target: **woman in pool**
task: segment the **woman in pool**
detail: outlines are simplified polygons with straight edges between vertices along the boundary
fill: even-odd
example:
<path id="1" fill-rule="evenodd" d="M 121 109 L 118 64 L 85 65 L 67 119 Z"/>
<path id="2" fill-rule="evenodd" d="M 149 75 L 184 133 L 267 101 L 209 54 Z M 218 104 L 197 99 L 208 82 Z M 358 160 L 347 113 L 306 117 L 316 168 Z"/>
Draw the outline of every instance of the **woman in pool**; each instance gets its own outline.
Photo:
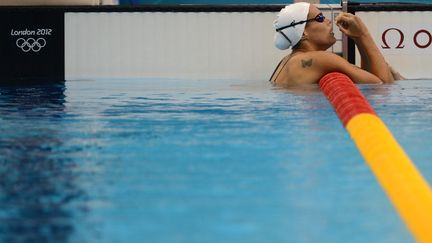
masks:
<path id="1" fill-rule="evenodd" d="M 283 86 L 317 83 L 321 77 L 327 73 L 336 71 L 344 73 L 350 77 L 355 83 L 389 83 L 402 77 L 389 66 L 375 44 L 367 28 L 360 18 L 354 15 L 347 13 L 341 13 L 336 19 L 336 24 L 343 33 L 354 40 L 361 54 L 361 68 L 351 64 L 341 57 L 333 53 L 325 51 L 336 42 L 332 28 L 332 22 L 324 17 L 318 8 L 311 4 L 302 2 L 289 5 L 282 9 L 274 22 L 274 27 L 276 31 L 275 38 L 275 43 L 276 47 L 282 50 L 292 48 L 292 53 L 282 59 L 272 75 L 271 80 L 275 84 Z"/>

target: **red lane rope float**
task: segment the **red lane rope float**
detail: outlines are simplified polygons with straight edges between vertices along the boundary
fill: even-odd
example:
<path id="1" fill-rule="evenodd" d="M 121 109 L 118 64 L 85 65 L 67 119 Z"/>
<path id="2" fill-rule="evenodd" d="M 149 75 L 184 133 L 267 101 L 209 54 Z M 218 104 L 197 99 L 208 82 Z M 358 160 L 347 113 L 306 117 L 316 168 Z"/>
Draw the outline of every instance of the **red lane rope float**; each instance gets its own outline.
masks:
<path id="1" fill-rule="evenodd" d="M 357 114 L 366 113 L 375 114 L 373 109 L 363 95 L 357 88 L 351 80 L 345 75 L 341 73 L 329 73 L 323 77 L 320 81 L 320 87 L 336 111 L 337 115 L 338 115 L 344 126 L 346 126 L 349 120 Z"/>
<path id="2" fill-rule="evenodd" d="M 353 83 L 348 76 L 341 73 L 330 73 L 321 78 L 319 85 L 323 92 L 334 108 L 337 114 L 350 135 L 352 139 L 401 217 L 418 242 L 432 242 L 432 192 L 428 184 L 413 164 L 382 121 L 376 114 L 366 99 Z"/>

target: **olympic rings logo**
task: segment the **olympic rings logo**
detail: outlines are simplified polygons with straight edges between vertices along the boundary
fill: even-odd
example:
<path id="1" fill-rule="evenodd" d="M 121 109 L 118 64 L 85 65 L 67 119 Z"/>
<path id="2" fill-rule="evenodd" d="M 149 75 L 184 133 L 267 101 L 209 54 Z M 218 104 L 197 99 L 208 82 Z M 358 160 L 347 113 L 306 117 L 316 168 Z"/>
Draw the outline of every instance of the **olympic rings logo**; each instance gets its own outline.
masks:
<path id="1" fill-rule="evenodd" d="M 24 52 L 30 52 L 28 51 L 38 52 L 44 47 L 46 46 L 46 40 L 43 38 L 37 38 L 39 39 L 30 38 L 26 39 L 22 38 L 18 38 L 16 42 L 16 46 L 22 50 Z"/>

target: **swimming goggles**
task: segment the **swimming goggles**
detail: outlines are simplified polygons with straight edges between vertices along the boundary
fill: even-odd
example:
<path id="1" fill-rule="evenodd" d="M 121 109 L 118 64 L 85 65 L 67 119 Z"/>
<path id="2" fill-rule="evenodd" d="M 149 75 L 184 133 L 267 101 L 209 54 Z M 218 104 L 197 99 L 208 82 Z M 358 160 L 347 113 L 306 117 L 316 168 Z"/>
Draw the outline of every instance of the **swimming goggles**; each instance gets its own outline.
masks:
<path id="1" fill-rule="evenodd" d="M 276 29 L 277 32 L 279 32 L 284 29 L 291 27 L 295 27 L 293 26 L 305 23 L 312 21 L 315 21 L 320 23 L 324 22 L 325 18 L 325 16 L 321 13 L 320 12 L 317 16 L 311 19 L 309 19 L 297 22 L 294 21 L 290 24 L 286 26 L 281 27 Z"/>

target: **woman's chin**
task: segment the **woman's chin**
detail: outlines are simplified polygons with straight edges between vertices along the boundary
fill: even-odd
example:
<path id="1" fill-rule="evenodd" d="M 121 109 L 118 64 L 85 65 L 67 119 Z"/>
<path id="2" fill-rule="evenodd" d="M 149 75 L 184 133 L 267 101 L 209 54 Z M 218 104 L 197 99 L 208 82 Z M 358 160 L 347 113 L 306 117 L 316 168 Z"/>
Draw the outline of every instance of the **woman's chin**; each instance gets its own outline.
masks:
<path id="1" fill-rule="evenodd" d="M 336 43 L 336 39 L 333 34 L 331 41 L 331 45 L 335 44 Z"/>

